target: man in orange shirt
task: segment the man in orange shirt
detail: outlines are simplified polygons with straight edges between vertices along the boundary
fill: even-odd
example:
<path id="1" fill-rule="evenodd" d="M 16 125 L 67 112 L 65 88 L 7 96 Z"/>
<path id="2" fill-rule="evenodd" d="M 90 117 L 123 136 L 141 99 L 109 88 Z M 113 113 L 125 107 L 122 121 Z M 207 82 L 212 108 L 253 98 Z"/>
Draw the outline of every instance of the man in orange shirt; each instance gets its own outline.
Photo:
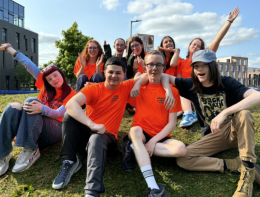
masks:
<path id="1" fill-rule="evenodd" d="M 64 187 L 69 183 L 71 176 L 81 168 L 81 163 L 76 155 L 78 151 L 87 151 L 87 176 L 85 190 L 86 196 L 97 196 L 105 191 L 103 181 L 103 177 L 106 164 L 107 150 L 114 150 L 111 148 L 116 147 L 118 130 L 122 119 L 127 101 L 131 90 L 134 84 L 140 77 L 122 82 L 121 82 L 125 74 L 125 64 L 119 57 L 111 57 L 106 61 L 105 70 L 106 81 L 102 83 L 98 83 L 86 86 L 75 96 L 67 103 L 66 108 L 67 112 L 65 113 L 62 126 L 63 138 L 63 144 L 61 152 L 61 157 L 63 160 L 62 167 L 60 172 L 55 179 L 52 185 L 53 189 L 60 189 Z M 84 113 L 81 108 L 81 106 L 86 102 L 86 116 Z"/>
<path id="2" fill-rule="evenodd" d="M 134 99 L 129 99 L 130 104 L 137 106 L 134 118 L 134 122 L 126 140 L 124 142 L 122 146 L 124 156 L 121 164 L 123 171 L 131 171 L 135 166 L 134 154 L 148 186 L 148 196 L 170 196 L 161 183 L 158 186 L 153 175 L 150 158 L 153 155 L 165 157 L 179 157 L 185 155 L 186 151 L 185 145 L 180 141 L 171 138 L 170 133 L 175 129 L 177 120 L 177 112 L 181 110 L 179 93 L 177 89 L 173 87 L 171 87 L 175 101 L 174 108 L 170 110 L 167 110 L 164 105 L 165 97 L 165 91 L 161 84 L 161 75 L 165 68 L 165 59 L 161 52 L 155 50 L 148 53 L 145 58 L 145 67 L 149 82 L 147 85 L 141 87 L 140 90 L 140 95 Z M 137 93 L 133 90 L 131 94 L 132 97 L 138 96 L 139 92 Z M 139 85 L 139 80 L 135 86 Z"/>

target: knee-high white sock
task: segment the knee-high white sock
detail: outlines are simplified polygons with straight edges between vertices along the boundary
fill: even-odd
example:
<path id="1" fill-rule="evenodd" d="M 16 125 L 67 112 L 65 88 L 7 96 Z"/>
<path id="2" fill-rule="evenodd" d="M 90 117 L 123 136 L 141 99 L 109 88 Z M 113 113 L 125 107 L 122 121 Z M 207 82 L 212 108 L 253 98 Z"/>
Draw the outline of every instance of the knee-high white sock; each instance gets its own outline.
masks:
<path id="1" fill-rule="evenodd" d="M 154 189 L 159 189 L 159 188 L 155 180 L 152 169 L 151 165 L 147 165 L 145 166 L 144 166 L 140 168 L 142 173 L 149 188 Z"/>

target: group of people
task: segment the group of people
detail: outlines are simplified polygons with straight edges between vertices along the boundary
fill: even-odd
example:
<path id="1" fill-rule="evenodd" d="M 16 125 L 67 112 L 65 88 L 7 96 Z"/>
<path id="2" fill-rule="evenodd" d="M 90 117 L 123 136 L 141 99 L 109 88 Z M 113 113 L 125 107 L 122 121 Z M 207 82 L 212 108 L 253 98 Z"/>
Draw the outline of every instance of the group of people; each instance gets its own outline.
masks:
<path id="1" fill-rule="evenodd" d="M 148 186 L 147 196 L 170 196 L 163 184 L 158 184 L 153 175 L 150 157 L 154 155 L 162 157 L 176 157 L 178 166 L 188 170 L 197 171 L 241 172 L 240 179 L 233 197 L 252 197 L 253 181 L 260 183 L 260 168 L 256 163 L 254 131 L 254 120 L 248 109 L 260 103 L 260 93 L 243 85 L 231 77 L 224 77 L 220 75 L 216 61 L 216 52 L 221 41 L 240 11 L 236 8 L 229 15 L 227 21 L 209 47 L 205 49 L 204 41 L 199 38 L 193 39 L 188 48 L 187 59 L 183 60 L 179 57 L 180 50 L 176 48 L 174 40 L 169 36 L 163 37 L 160 47 L 147 53 L 144 52 L 142 40 L 134 36 L 129 43 L 127 57 L 122 57 L 126 46 L 124 39 L 120 38 L 116 39 L 114 45 L 116 53 L 113 57 L 110 46 L 104 43 L 105 54 L 96 40 L 90 40 L 76 61 L 74 72 L 77 78 L 77 86 L 74 91 L 67 83 L 64 75 L 60 69 L 53 65 L 48 66 L 42 71 L 22 53 L 17 51 L 9 44 L 2 44 L 0 49 L 8 52 L 26 68 L 36 80 L 35 86 L 41 90 L 37 98 L 27 98 L 22 105 L 18 103 L 10 103 L 3 112 L 0 121 L 0 176 L 7 172 L 11 156 L 13 139 L 16 135 L 15 146 L 23 148 L 12 170 L 16 173 L 28 169 L 40 156 L 40 150 L 45 148 L 62 139 L 62 146 L 60 156 L 63 161 L 60 172 L 54 180 L 52 185 L 53 189 L 62 189 L 68 184 L 72 176 L 81 168 L 82 164 L 77 155 L 78 152 L 87 153 L 87 174 L 85 190 L 85 195 L 89 197 L 98 196 L 105 191 L 103 179 L 106 163 L 107 153 L 116 149 L 118 131 L 127 103 L 131 106 L 135 106 L 135 113 L 130 131 L 122 143 L 123 156 L 121 166 L 124 171 L 129 172 L 135 168 L 137 163 Z M 202 133 L 202 138 L 186 147 L 184 143 L 176 139 L 172 139 L 170 133 L 176 128 L 177 115 L 183 111 L 184 113 L 180 127 L 190 126 L 198 119 Z M 239 152 L 239 157 L 232 159 L 221 159 L 212 157 L 212 155 L 231 148 L 237 148 Z M 81 109 L 85 104 L 86 112 Z M 191 110 L 193 106 L 196 113 Z"/>

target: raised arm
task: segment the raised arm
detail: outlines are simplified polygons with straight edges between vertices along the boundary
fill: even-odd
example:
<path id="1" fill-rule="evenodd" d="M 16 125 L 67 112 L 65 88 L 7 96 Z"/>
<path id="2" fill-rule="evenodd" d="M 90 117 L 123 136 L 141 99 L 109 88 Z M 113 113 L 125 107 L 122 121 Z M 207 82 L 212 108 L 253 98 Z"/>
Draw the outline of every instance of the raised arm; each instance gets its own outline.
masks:
<path id="1" fill-rule="evenodd" d="M 175 67 L 178 65 L 178 62 L 180 50 L 181 49 L 177 48 L 175 49 L 174 50 L 174 54 L 171 59 L 170 64 L 170 66 Z"/>
<path id="2" fill-rule="evenodd" d="M 103 57 L 104 62 L 106 62 L 108 58 L 112 57 L 112 53 L 110 45 L 106 43 L 106 39 L 104 42 L 103 49 L 104 47 L 104 59 Z"/>
<path id="3" fill-rule="evenodd" d="M 40 72 L 40 70 L 30 59 L 20 52 L 18 52 L 13 48 L 12 47 L 9 43 L 6 43 L 1 45 L 0 50 L 5 50 L 13 56 L 18 62 L 22 64 L 31 75 L 37 80 Z"/>
<path id="4" fill-rule="evenodd" d="M 237 8 L 235 8 L 232 13 L 231 11 L 228 16 L 227 21 L 218 33 L 216 37 L 213 41 L 208 48 L 210 49 L 208 50 L 211 50 L 215 52 L 217 51 L 220 43 L 228 31 L 231 25 L 238 15 L 239 13 L 239 9 Z"/>

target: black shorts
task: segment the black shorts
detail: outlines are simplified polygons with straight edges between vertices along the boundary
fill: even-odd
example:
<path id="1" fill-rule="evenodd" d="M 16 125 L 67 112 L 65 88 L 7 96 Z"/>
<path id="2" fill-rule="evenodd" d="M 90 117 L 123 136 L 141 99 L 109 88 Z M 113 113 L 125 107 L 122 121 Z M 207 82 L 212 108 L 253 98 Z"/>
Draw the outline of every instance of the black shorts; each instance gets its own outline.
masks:
<path id="1" fill-rule="evenodd" d="M 153 137 L 149 136 L 143 129 L 143 133 L 146 139 L 146 142 L 144 143 L 146 143 Z M 158 143 L 162 143 L 167 140 L 169 139 L 173 139 L 169 137 L 164 137 L 164 138 L 157 142 Z"/>

